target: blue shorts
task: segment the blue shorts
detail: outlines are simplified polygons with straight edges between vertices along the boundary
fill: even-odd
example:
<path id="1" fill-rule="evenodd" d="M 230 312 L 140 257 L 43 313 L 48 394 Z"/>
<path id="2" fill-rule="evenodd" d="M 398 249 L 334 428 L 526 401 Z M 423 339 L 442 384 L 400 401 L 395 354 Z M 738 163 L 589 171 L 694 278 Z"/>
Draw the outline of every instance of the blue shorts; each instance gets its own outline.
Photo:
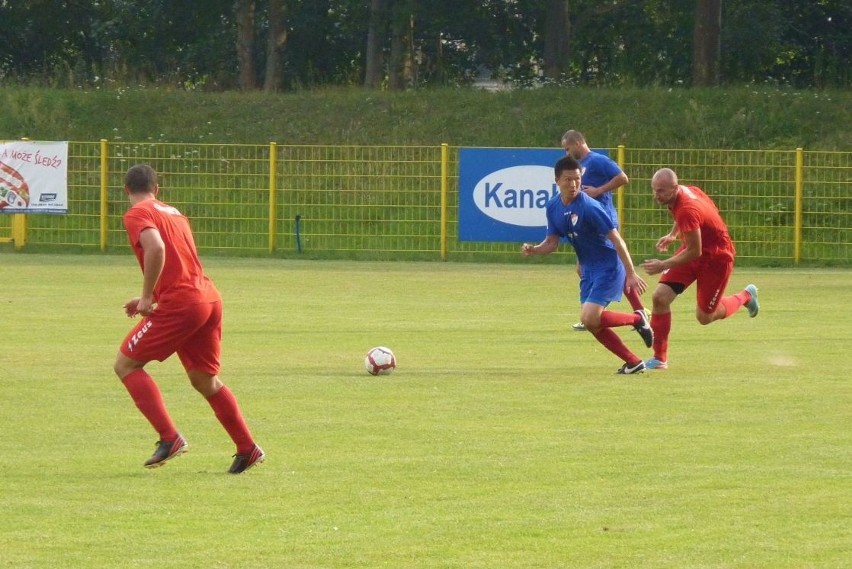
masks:
<path id="1" fill-rule="evenodd" d="M 580 281 L 580 300 L 581 304 L 589 302 L 606 307 L 611 302 L 621 300 L 626 277 L 626 273 L 622 264 L 618 261 L 617 266 L 604 269 L 589 269 L 582 266 L 582 277 Z"/>

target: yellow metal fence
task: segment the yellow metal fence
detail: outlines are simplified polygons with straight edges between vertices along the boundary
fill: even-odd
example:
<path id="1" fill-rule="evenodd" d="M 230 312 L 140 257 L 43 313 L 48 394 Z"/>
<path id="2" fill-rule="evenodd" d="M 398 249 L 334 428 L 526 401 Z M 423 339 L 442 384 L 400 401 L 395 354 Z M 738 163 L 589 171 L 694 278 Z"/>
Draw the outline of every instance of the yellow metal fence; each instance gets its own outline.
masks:
<path id="1" fill-rule="evenodd" d="M 517 257 L 517 243 L 458 242 L 458 146 L 343 146 L 190 144 L 98 141 L 69 143 L 69 211 L 67 215 L 0 215 L 0 240 L 22 250 L 107 251 L 127 248 L 121 217 L 127 206 L 122 187 L 123 174 L 133 163 L 151 163 L 161 174 L 161 197 L 191 218 L 200 251 L 243 255 L 303 255 L 321 258 L 498 260 Z M 674 167 L 683 182 L 700 186 L 714 198 L 727 221 L 738 250 L 740 262 L 786 265 L 802 263 L 852 265 L 852 152 L 783 151 L 699 149 L 650 149 L 619 147 L 611 150 L 632 181 L 617 195 L 623 232 L 635 257 L 654 255 L 654 243 L 672 226 L 668 213 L 651 198 L 650 179 L 657 167 Z"/>

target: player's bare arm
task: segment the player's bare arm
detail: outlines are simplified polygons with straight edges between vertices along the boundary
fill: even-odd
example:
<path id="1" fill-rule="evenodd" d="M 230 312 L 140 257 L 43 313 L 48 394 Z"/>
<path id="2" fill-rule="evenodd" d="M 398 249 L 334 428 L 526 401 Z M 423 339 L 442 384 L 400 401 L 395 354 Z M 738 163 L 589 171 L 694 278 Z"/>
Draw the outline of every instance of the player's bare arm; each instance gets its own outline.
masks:
<path id="1" fill-rule="evenodd" d="M 643 269 L 650 275 L 658 274 L 669 268 L 691 262 L 701 256 L 702 244 L 700 228 L 683 234 L 685 247 L 667 260 L 651 259 L 647 260 L 642 263 Z"/>
<path id="2" fill-rule="evenodd" d="M 647 286 L 645 282 L 636 272 L 631 256 L 623 239 L 617 229 L 612 229 L 606 236 L 613 244 L 618 255 L 621 260 L 626 272 L 626 280 L 625 285 L 630 290 L 635 290 L 641 295 L 645 291 Z"/>
<path id="3" fill-rule="evenodd" d="M 539 255 L 544 255 L 552 253 L 558 248 L 559 242 L 558 236 L 554 235 L 549 235 L 540 243 L 536 245 L 529 243 L 524 243 L 522 246 L 521 251 L 524 256 Z"/>
<path id="4" fill-rule="evenodd" d="M 677 224 L 675 222 L 670 232 L 659 239 L 656 244 L 656 249 L 660 252 L 665 252 L 668 248 L 670 244 L 677 240 L 678 236 Z"/>
<path id="5" fill-rule="evenodd" d="M 603 185 L 598 187 L 588 186 L 583 186 L 583 191 L 592 198 L 597 198 L 603 194 L 617 190 L 620 187 L 626 185 L 629 181 L 629 179 L 625 173 L 621 172 Z"/>
<path id="6" fill-rule="evenodd" d="M 140 241 L 144 254 L 144 263 L 142 292 L 137 305 L 137 313 L 147 316 L 151 313 L 154 307 L 153 291 L 165 264 L 165 246 L 159 231 L 153 228 L 148 228 L 141 232 Z"/>

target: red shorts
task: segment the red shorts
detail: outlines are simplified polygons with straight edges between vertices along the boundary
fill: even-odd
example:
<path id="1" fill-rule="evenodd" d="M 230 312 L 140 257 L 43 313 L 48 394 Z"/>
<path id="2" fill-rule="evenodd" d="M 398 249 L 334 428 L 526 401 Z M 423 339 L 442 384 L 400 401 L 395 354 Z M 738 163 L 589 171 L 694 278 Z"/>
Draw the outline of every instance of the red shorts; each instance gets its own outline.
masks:
<path id="1" fill-rule="evenodd" d="M 222 301 L 216 302 L 163 307 L 159 304 L 150 315 L 144 318 L 127 334 L 120 348 L 121 353 L 135 361 L 146 362 L 154 360 L 163 361 L 176 352 L 183 366 L 187 371 L 196 370 L 215 375 L 219 373 L 222 329 Z"/>
<path id="2" fill-rule="evenodd" d="M 701 256 L 697 259 L 686 264 L 674 267 L 663 272 L 659 283 L 679 283 L 685 288 L 697 281 L 696 298 L 697 307 L 703 312 L 708 314 L 714 312 L 724 293 L 734 266 L 734 262 L 732 258 L 726 256 L 710 257 Z"/>

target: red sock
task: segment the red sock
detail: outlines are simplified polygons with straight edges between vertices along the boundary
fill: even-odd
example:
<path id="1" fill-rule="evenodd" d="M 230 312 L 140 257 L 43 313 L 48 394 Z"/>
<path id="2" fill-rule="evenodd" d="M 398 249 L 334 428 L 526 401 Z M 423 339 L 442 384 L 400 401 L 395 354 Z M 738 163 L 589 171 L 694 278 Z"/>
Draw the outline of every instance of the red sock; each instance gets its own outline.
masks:
<path id="1" fill-rule="evenodd" d="M 243 417 L 236 398 L 227 386 L 223 386 L 220 390 L 207 399 L 217 418 L 237 447 L 237 454 L 247 454 L 251 452 L 255 445 L 253 438 Z"/>
<path id="2" fill-rule="evenodd" d="M 652 313 L 650 322 L 654 337 L 653 344 L 654 357 L 661 361 L 667 361 L 668 338 L 671 328 L 671 312 L 661 314 Z"/>
<path id="3" fill-rule="evenodd" d="M 638 318 L 638 315 L 634 313 L 624 313 L 605 310 L 602 311 L 600 320 L 602 328 L 610 328 L 630 325 L 631 326 L 635 325 Z"/>
<path id="4" fill-rule="evenodd" d="M 720 304 L 725 307 L 726 311 L 725 319 L 731 316 L 752 298 L 748 292 L 744 290 L 731 296 L 724 297 L 721 299 Z"/>
<path id="5" fill-rule="evenodd" d="M 176 428 L 166 409 L 159 387 L 145 370 L 138 369 L 125 376 L 122 381 L 138 409 L 146 418 L 159 435 L 161 441 L 168 442 L 174 441 L 178 435 Z"/>
<path id="6" fill-rule="evenodd" d="M 602 328 L 597 332 L 593 333 L 597 340 L 605 347 L 625 362 L 633 366 L 641 360 L 630 351 L 618 335 L 612 330 L 608 328 Z"/>
<path id="7" fill-rule="evenodd" d="M 641 298 L 638 292 L 635 288 L 632 288 L 628 291 L 625 286 L 624 294 L 630 304 L 633 311 L 640 310 L 644 308 Z"/>

